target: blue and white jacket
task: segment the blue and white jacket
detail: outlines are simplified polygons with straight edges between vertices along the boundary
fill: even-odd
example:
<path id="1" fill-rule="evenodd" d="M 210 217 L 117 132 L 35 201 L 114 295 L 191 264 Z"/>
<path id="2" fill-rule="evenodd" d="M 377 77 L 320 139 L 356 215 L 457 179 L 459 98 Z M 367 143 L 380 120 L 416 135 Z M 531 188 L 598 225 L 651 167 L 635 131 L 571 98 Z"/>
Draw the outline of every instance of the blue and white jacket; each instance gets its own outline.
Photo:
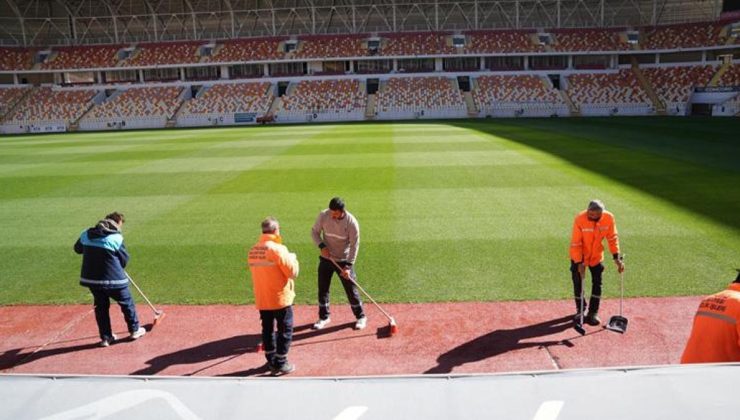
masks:
<path id="1" fill-rule="evenodd" d="M 106 219 L 101 221 L 95 226 L 84 231 L 74 245 L 74 252 L 83 255 L 80 284 L 89 288 L 102 289 L 117 289 L 127 287 L 129 280 L 124 270 L 130 257 L 123 242 L 123 237 L 114 222 Z"/>

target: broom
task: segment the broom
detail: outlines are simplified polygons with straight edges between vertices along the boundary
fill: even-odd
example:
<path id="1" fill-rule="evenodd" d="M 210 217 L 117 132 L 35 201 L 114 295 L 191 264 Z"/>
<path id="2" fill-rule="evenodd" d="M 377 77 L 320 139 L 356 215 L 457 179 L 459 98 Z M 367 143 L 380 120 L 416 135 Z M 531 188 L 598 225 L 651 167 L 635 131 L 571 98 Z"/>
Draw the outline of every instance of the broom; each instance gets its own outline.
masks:
<path id="1" fill-rule="evenodd" d="M 154 314 L 154 318 L 152 326 L 152 330 L 165 316 L 164 310 L 157 310 L 141 289 L 129 275 L 125 273 L 128 279 L 134 286 L 139 293 L 144 299 L 153 312 Z"/>
<path id="2" fill-rule="evenodd" d="M 377 308 L 389 321 L 389 325 L 390 331 L 391 336 L 395 335 L 398 331 L 398 326 L 394 318 L 379 305 L 362 287 L 354 278 L 348 277 L 347 280 L 348 280 L 358 287 L 358 288 Z M 329 259 L 339 271 L 340 276 L 344 278 L 341 274 L 343 269 L 333 258 L 329 258 Z"/>

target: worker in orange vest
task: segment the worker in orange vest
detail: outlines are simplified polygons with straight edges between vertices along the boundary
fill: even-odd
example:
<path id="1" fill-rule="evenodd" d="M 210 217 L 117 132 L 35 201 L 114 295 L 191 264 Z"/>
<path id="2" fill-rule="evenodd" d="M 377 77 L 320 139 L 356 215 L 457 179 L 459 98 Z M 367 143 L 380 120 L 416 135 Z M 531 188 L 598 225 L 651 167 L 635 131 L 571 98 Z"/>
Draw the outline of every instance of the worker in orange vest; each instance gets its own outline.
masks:
<path id="1" fill-rule="evenodd" d="M 729 285 L 725 290 L 705 298 L 700 304 L 694 318 L 692 330 L 681 359 L 681 363 L 706 363 L 729 362 L 740 362 L 740 268 L 734 282 Z"/>
<path id="2" fill-rule="evenodd" d="M 606 239 L 611 253 L 618 270 L 621 274 L 626 268 L 620 253 L 618 233 L 614 216 L 611 212 L 606 211 L 604 204 L 599 200 L 592 200 L 586 210 L 582 211 L 575 217 L 570 248 L 571 270 L 576 306 L 576 314 L 573 321 L 580 323 L 580 315 L 588 308 L 588 313 L 584 318 L 584 322 L 594 326 L 599 325 L 601 321 L 598 315 L 602 288 L 602 274 L 604 270 L 603 259 L 603 240 Z M 581 296 L 586 267 L 588 267 L 592 277 L 592 291 L 588 306 L 582 301 Z"/>
<path id="3" fill-rule="evenodd" d="M 248 256 L 248 263 L 252 277 L 255 300 L 255 305 L 260 312 L 262 327 L 262 340 L 268 365 L 273 375 L 288 374 L 295 370 L 295 366 L 287 361 L 287 356 L 292 341 L 293 327 L 293 311 L 292 307 L 295 296 L 294 285 L 294 279 L 299 275 L 299 264 L 295 254 L 288 251 L 287 247 L 281 244 L 282 240 L 278 220 L 268 216 L 261 224 L 262 232 L 258 242 L 250 249 Z M 274 328 L 277 328 L 277 340 L 275 340 Z"/>

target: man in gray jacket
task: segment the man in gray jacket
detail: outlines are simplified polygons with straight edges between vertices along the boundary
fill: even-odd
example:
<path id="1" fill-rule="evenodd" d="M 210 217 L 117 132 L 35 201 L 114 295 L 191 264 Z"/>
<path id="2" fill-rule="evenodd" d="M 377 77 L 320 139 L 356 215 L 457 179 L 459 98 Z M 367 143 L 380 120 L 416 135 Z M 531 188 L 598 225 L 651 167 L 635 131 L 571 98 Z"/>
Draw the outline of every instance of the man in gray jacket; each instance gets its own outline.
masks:
<path id="1" fill-rule="evenodd" d="M 329 204 L 329 208 L 320 213 L 312 229 L 312 238 L 314 242 L 321 250 L 318 269 L 318 286 L 319 320 L 313 325 L 313 329 L 323 329 L 330 321 L 330 311 L 329 307 L 331 278 L 335 272 L 339 276 L 356 319 L 355 330 L 365 329 L 367 323 L 357 286 L 351 279 L 356 279 L 353 267 L 358 253 L 360 237 L 359 225 L 355 217 L 345 210 L 345 202 L 339 197 L 333 197 Z M 332 259 L 341 267 L 341 271 L 332 263 Z"/>

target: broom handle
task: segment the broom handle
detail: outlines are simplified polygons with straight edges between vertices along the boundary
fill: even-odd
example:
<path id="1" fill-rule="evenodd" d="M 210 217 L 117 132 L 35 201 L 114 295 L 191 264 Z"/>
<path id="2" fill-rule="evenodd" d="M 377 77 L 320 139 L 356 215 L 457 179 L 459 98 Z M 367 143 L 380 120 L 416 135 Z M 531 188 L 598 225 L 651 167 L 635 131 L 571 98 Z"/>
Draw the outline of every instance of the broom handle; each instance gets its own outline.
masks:
<path id="1" fill-rule="evenodd" d="M 129 273 L 125 273 L 128 280 L 132 283 L 139 293 L 145 300 L 150 307 L 157 315 L 159 312 L 153 305 L 139 287 L 134 281 L 128 274 Z"/>
<path id="2" fill-rule="evenodd" d="M 581 289 L 580 300 L 580 325 L 582 326 L 584 323 L 585 301 L 585 287 L 584 283 L 585 271 L 585 265 L 582 271 L 579 268 L 580 285 Z"/>
<path id="3" fill-rule="evenodd" d="M 620 305 L 620 316 L 623 316 L 623 310 L 624 290 L 624 272 L 621 272 L 620 275 L 621 292 Z"/>
<path id="4" fill-rule="evenodd" d="M 359 289 L 390 321 L 394 320 L 363 288 L 359 284 L 356 280 L 349 277 L 348 280 L 352 282 Z M 341 273 L 343 269 L 333 258 L 328 258 Z"/>
<path id="5" fill-rule="evenodd" d="M 620 301 L 620 317 L 623 316 L 623 310 L 624 290 L 624 271 L 623 271 L 619 273 L 620 275 L 620 286 L 621 290 Z M 625 256 L 623 253 L 621 256 L 622 261 L 624 260 Z"/>

